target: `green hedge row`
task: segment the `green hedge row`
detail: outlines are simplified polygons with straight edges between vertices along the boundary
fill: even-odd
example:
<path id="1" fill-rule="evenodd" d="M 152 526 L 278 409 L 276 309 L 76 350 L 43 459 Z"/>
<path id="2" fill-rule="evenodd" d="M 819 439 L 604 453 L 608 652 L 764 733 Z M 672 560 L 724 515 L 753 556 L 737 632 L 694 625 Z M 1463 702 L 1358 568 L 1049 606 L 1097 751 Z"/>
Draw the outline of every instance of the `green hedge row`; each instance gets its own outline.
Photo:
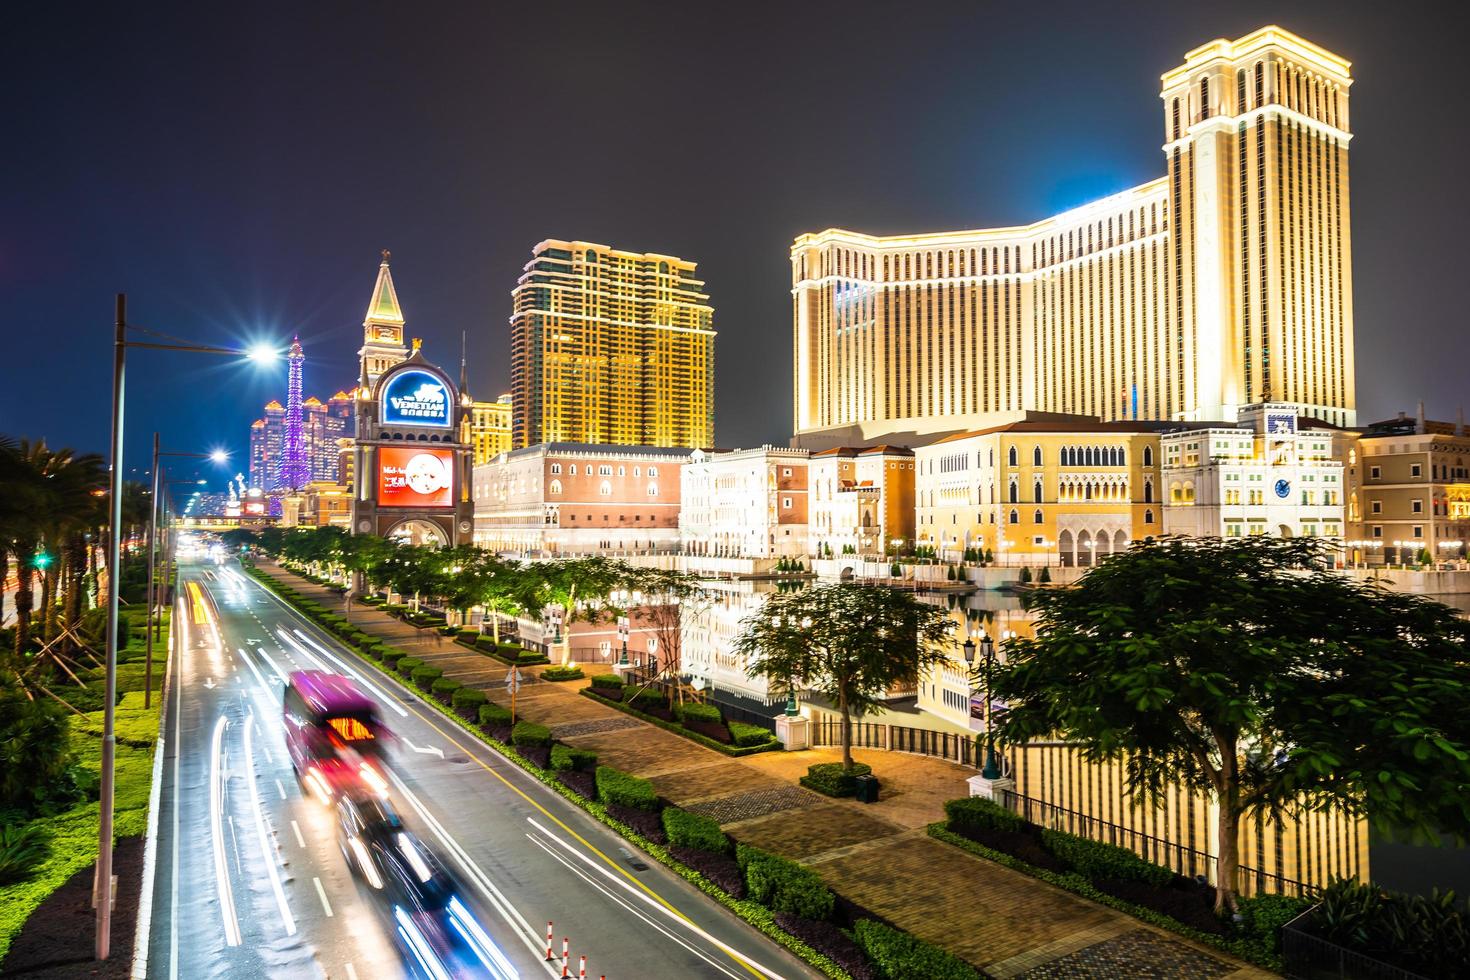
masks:
<path id="1" fill-rule="evenodd" d="M 521 747 L 549 747 L 552 741 L 550 729 L 546 726 L 528 721 L 517 721 L 513 727 L 511 736 L 512 744 Z"/>
<path id="2" fill-rule="evenodd" d="M 968 963 L 935 945 L 871 919 L 856 922 L 853 932 L 854 939 L 871 961 L 888 980 L 975 980 L 977 973 Z"/>
<path id="3" fill-rule="evenodd" d="M 736 860 L 745 877 L 749 897 L 779 913 L 784 913 L 815 921 L 824 921 L 831 916 L 836 898 L 814 871 L 789 859 L 742 844 L 736 846 Z"/>
<path id="4" fill-rule="evenodd" d="M 640 719 L 729 756 L 738 757 L 780 749 L 781 745 L 770 732 L 760 729 L 768 736 L 765 741 L 745 746 L 724 744 L 688 729 L 679 724 L 664 720 L 640 710 L 632 705 L 610 700 L 599 695 L 590 686 L 579 691 L 582 696 Z"/>
<path id="5" fill-rule="evenodd" d="M 658 809 L 658 798 L 655 788 L 650 781 L 604 765 L 599 765 L 594 772 L 598 796 L 600 801 L 653 812 Z"/>
<path id="6" fill-rule="evenodd" d="M 855 795 L 857 791 L 857 777 L 871 775 L 871 767 L 866 764 L 854 762 L 851 770 L 845 770 L 842 763 L 820 763 L 809 766 L 807 775 L 800 778 L 799 783 L 804 787 L 831 797 L 846 797 Z"/>
<path id="7" fill-rule="evenodd" d="M 582 679 L 584 675 L 580 667 L 573 665 L 568 666 L 557 665 L 546 668 L 541 674 L 542 679 L 553 682 L 561 682 Z"/>
<path id="8" fill-rule="evenodd" d="M 562 743 L 558 743 L 552 746 L 550 757 L 550 766 L 555 771 L 594 771 L 597 763 L 597 753 L 590 750 L 572 747 Z"/>
<path id="9" fill-rule="evenodd" d="M 669 806 L 662 811 L 662 824 L 671 845 L 679 846 L 719 854 L 729 854 L 733 848 L 729 838 L 721 829 L 719 822 L 710 817 Z"/>

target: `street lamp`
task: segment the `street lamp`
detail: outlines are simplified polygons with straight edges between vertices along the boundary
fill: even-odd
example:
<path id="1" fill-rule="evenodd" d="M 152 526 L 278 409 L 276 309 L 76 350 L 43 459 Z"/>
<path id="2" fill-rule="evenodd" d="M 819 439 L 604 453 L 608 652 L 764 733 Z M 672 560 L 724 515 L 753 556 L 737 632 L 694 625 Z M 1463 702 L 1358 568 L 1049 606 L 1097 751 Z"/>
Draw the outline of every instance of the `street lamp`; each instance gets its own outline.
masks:
<path id="1" fill-rule="evenodd" d="M 984 667 L 985 695 L 984 715 L 985 735 L 985 758 L 982 776 L 988 780 L 1000 779 L 1001 772 L 995 755 L 991 722 L 992 683 L 994 656 L 994 643 L 988 634 L 983 634 L 980 643 Z M 972 638 L 967 638 L 962 648 L 967 665 L 972 670 L 975 664 L 976 646 Z"/>
<path id="2" fill-rule="evenodd" d="M 621 648 L 620 660 L 618 666 L 629 667 L 628 654 L 628 643 L 630 631 L 630 620 L 628 616 L 622 615 L 617 618 L 617 627 Z"/>
<path id="3" fill-rule="evenodd" d="M 125 294 L 116 294 L 110 446 L 110 528 L 107 562 L 109 584 L 103 729 L 99 791 L 99 849 L 94 882 L 94 902 L 96 913 L 95 959 L 106 960 L 110 952 L 113 813 L 114 795 L 116 671 L 121 561 L 120 534 L 122 523 L 123 444 L 125 393 L 125 356 L 128 347 L 210 354 L 237 357 L 248 352 L 228 348 L 179 342 L 177 338 L 136 327 L 131 329 L 166 342 L 129 340 Z M 247 354 L 258 363 L 274 357 L 273 349 L 259 345 Z"/>

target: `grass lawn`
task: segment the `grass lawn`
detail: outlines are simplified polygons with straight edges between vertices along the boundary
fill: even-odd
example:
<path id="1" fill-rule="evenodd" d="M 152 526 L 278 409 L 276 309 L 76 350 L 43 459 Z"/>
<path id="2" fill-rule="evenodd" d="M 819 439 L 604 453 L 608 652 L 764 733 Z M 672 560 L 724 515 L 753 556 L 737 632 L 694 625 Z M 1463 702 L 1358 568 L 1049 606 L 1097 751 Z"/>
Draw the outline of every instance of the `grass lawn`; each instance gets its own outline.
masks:
<path id="1" fill-rule="evenodd" d="M 116 709 L 115 802 L 114 826 L 116 838 L 142 835 L 146 830 L 153 763 L 153 745 L 157 739 L 162 698 L 155 696 L 151 708 L 143 709 L 142 611 L 124 613 L 136 621 L 127 651 L 119 651 L 119 660 L 129 659 L 129 664 L 119 668 L 119 689 L 126 692 Z M 26 880 L 0 886 L 0 966 L 9 950 L 10 942 L 34 910 L 53 892 L 77 872 L 93 865 L 98 852 L 99 805 L 95 800 L 79 804 L 59 814 L 34 820 L 48 835 L 48 855 Z M 70 741 L 78 763 L 100 772 L 102 710 L 71 717 Z M 154 642 L 154 691 L 161 688 L 166 658 L 168 625 L 165 612 L 164 642 Z"/>

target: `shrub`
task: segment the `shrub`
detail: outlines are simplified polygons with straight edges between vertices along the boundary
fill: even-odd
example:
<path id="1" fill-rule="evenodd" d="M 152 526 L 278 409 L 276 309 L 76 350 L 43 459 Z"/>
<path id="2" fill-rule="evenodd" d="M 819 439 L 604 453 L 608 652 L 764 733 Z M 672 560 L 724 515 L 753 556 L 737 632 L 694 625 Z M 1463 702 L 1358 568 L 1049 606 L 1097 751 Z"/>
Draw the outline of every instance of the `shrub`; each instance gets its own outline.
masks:
<path id="1" fill-rule="evenodd" d="M 660 690 L 653 688 L 648 688 L 634 692 L 633 698 L 629 701 L 627 695 L 629 688 L 625 687 L 624 692 L 625 702 L 630 703 L 639 708 L 658 707 L 667 705 L 667 696 Z"/>
<path id="2" fill-rule="evenodd" d="M 798 780 L 802 786 L 831 797 L 843 797 L 855 795 L 857 791 L 856 777 L 871 774 L 871 767 L 861 763 L 854 763 L 852 770 L 845 770 L 841 763 L 821 763 L 808 766 L 808 775 Z"/>
<path id="3" fill-rule="evenodd" d="M 483 651 L 490 652 L 494 652 L 497 648 L 493 636 L 487 634 L 476 637 L 475 642 L 476 647 Z"/>
<path id="4" fill-rule="evenodd" d="M 1023 566 L 1020 573 L 1019 581 L 1024 584 L 1029 584 L 1034 580 L 1029 566 Z"/>
<path id="5" fill-rule="evenodd" d="M 64 708 L 50 700 L 31 700 L 8 693 L 0 698 L 0 746 L 4 746 L 4 765 L 0 767 L 0 807 L 29 811 L 47 800 L 51 792 L 51 784 L 58 779 L 71 761 L 68 723 Z"/>
<path id="6" fill-rule="evenodd" d="M 425 662 L 420 658 L 409 656 L 404 656 L 395 663 L 394 668 L 400 675 L 407 677 L 410 676 L 414 670 L 420 667 L 425 666 Z"/>
<path id="7" fill-rule="evenodd" d="M 595 674 L 590 677 L 590 683 L 592 687 L 608 689 L 613 690 L 623 688 L 623 680 L 616 674 Z"/>
<path id="8" fill-rule="evenodd" d="M 719 823 L 713 818 L 671 806 L 662 811 L 662 823 L 670 844 L 714 853 L 727 854 L 732 850 L 731 842 L 721 829 Z"/>
<path id="9" fill-rule="evenodd" d="M 471 642 L 475 642 L 480 635 L 480 629 L 473 627 L 462 627 L 457 630 L 456 634 L 457 638 L 469 640 Z"/>
<path id="10" fill-rule="evenodd" d="M 762 726 L 736 721 L 726 723 L 731 735 L 733 744 L 737 747 L 749 747 L 763 744 L 775 738 L 774 733 Z"/>
<path id="11" fill-rule="evenodd" d="M 1043 566 L 1038 577 L 1038 582 L 1042 584 L 1048 584 L 1052 581 L 1052 577 L 1048 567 Z"/>
<path id="12" fill-rule="evenodd" d="M 596 767 L 597 754 L 593 751 L 574 747 L 559 743 L 552 746 L 550 758 L 551 768 L 556 771 L 590 771 Z"/>
<path id="13" fill-rule="evenodd" d="M 442 677 L 442 669 L 425 665 L 413 669 L 409 675 L 414 685 L 423 689 L 430 689 L 431 685 Z"/>
<path id="14" fill-rule="evenodd" d="M 978 797 L 968 797 L 947 801 L 944 805 L 946 817 L 953 828 L 973 828 L 1012 832 L 1019 832 L 1025 827 L 1026 821 L 1018 815 L 988 800 Z"/>
<path id="15" fill-rule="evenodd" d="M 488 704 L 488 697 L 483 691 L 462 685 L 452 693 L 451 704 L 455 709 L 469 712 L 478 717 L 479 709 Z"/>
<path id="16" fill-rule="evenodd" d="M 649 811 L 656 811 L 658 807 L 657 793 L 650 781 L 601 764 L 596 770 L 596 782 L 599 799 L 603 802 Z"/>
<path id="17" fill-rule="evenodd" d="M 400 649 L 388 646 L 385 646 L 381 648 L 380 658 L 385 668 L 391 671 L 396 670 L 396 665 L 403 659 L 407 657 L 406 653 Z"/>
<path id="18" fill-rule="evenodd" d="M 977 980 L 977 971 L 966 962 L 934 945 L 872 919 L 862 919 L 854 925 L 854 938 L 870 959 L 888 980 Z"/>
<path id="19" fill-rule="evenodd" d="M 491 727 L 505 727 L 511 725 L 511 713 L 509 709 L 493 703 L 487 703 L 480 706 L 478 713 L 478 720 L 482 726 Z"/>
<path id="20" fill-rule="evenodd" d="M 677 712 L 680 720 L 687 725 L 691 723 L 719 724 L 723 721 L 719 710 L 716 706 L 695 702 L 678 705 Z"/>
<path id="21" fill-rule="evenodd" d="M 1174 873 L 1169 869 L 1146 861 L 1128 849 L 1045 828 L 1041 833 L 1042 842 L 1051 852 L 1088 878 L 1096 880 L 1115 879 L 1135 880 L 1162 888 L 1172 880 Z"/>
<path id="22" fill-rule="evenodd" d="M 363 654 L 376 660 L 381 659 L 384 643 L 380 640 L 370 639 L 358 645 Z"/>
<path id="23" fill-rule="evenodd" d="M 788 859 L 745 845 L 737 845 L 737 861 L 744 872 L 749 897 L 779 912 L 819 921 L 830 917 L 835 901 L 833 894 L 814 871 Z"/>
<path id="24" fill-rule="evenodd" d="M 433 680 L 430 691 L 435 695 L 443 697 L 451 697 L 465 685 L 451 678 L 441 676 Z"/>
<path id="25" fill-rule="evenodd" d="M 546 726 L 527 721 L 518 721 L 512 731 L 511 739 L 513 744 L 518 747 L 548 747 L 551 743 L 551 730 Z"/>
<path id="26" fill-rule="evenodd" d="M 39 823 L 30 823 L 0 827 L 0 885 L 25 879 L 47 855 L 48 845 Z"/>
<path id="27" fill-rule="evenodd" d="M 1247 928 L 1261 940 L 1269 952 L 1276 953 L 1280 950 L 1280 931 L 1283 926 L 1304 912 L 1314 904 L 1311 899 L 1290 897 L 1283 895 L 1259 895 L 1238 899 L 1239 910 L 1244 917 Z"/>
<path id="28" fill-rule="evenodd" d="M 513 657 L 521 664 L 539 664 L 548 662 L 547 656 L 539 651 L 520 649 Z"/>
<path id="29" fill-rule="evenodd" d="M 541 673 L 541 678 L 547 681 L 557 682 L 577 680 L 584 676 L 580 667 L 574 666 L 558 666 L 549 667 Z"/>

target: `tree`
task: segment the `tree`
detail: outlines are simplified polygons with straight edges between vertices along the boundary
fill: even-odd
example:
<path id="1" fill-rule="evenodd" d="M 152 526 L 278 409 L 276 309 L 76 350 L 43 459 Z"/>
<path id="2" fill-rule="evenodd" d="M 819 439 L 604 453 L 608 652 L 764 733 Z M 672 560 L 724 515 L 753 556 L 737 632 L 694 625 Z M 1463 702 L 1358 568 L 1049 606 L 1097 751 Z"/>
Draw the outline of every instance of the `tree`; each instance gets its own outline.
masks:
<path id="1" fill-rule="evenodd" d="M 746 669 L 749 677 L 766 676 L 782 692 L 794 692 L 799 686 L 815 690 L 837 707 L 841 717 L 841 738 L 844 769 L 851 771 L 851 718 L 878 707 L 891 687 L 916 683 L 920 675 L 948 658 L 944 648 L 952 642 L 952 627 L 944 611 L 903 590 L 841 583 L 770 595 L 761 609 L 744 619 L 733 643 L 734 649 L 749 658 Z"/>
<path id="2" fill-rule="evenodd" d="M 258 538 L 255 532 L 246 528 L 232 528 L 220 533 L 221 544 L 237 550 L 245 549 L 258 543 Z"/>
<path id="3" fill-rule="evenodd" d="M 684 696 L 682 653 L 682 642 L 686 617 L 692 621 L 703 615 L 713 601 L 713 597 L 697 575 L 681 571 L 657 569 L 637 569 L 632 571 L 633 588 L 641 595 L 642 617 L 657 640 L 661 673 L 665 673 L 675 682 L 668 687 L 669 707 L 672 712 L 676 695 L 681 703 Z"/>
<path id="4" fill-rule="evenodd" d="M 995 678 L 995 695 L 1011 703 L 998 725 L 1001 740 L 1015 745 L 1040 736 L 1077 742 L 1088 759 L 1121 761 L 1134 802 L 1157 801 L 1171 785 L 1209 793 L 1219 806 L 1216 910 L 1234 910 L 1241 820 L 1299 806 L 1364 814 L 1379 824 L 1470 835 L 1470 673 L 1466 658 L 1470 626 L 1443 605 L 1332 574 L 1328 548 L 1313 539 L 1238 538 L 1142 541 L 1091 570 L 1076 586 L 1033 591 L 1029 601 L 1039 614 L 1036 638 L 1012 640 Z"/>

